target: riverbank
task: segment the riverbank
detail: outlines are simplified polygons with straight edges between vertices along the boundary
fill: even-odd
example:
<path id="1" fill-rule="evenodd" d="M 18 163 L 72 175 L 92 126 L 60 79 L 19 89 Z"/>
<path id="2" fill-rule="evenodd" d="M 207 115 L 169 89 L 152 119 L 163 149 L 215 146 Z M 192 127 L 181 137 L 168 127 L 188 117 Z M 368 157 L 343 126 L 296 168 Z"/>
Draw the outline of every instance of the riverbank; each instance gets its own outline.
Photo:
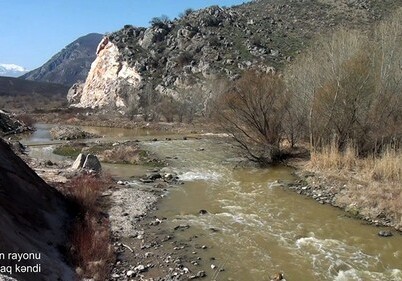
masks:
<path id="1" fill-rule="evenodd" d="M 118 253 L 117 260 L 114 264 L 112 276 L 113 280 L 128 280 L 138 278 L 160 280 L 170 280 L 174 277 L 178 280 L 187 280 L 191 277 L 199 278 L 205 274 L 212 276 L 214 275 L 204 268 L 214 265 L 219 274 L 219 262 L 209 259 L 216 258 L 216 253 L 204 254 L 210 251 L 211 244 L 204 242 L 197 242 L 198 238 L 193 235 L 198 236 L 200 231 L 194 223 L 187 220 L 175 223 L 165 217 L 165 212 L 157 212 L 158 208 L 166 202 L 165 194 L 171 190 L 180 190 L 184 187 L 167 184 L 162 177 L 155 176 L 157 180 L 140 182 L 138 178 L 115 178 L 113 187 L 104 194 L 103 198 L 109 202 L 108 207 L 104 212 L 108 214 L 113 229 L 113 243 L 114 251 Z M 151 148 L 152 152 L 158 147 L 163 159 L 168 161 L 172 173 L 178 162 L 174 160 L 177 155 L 179 160 L 191 154 L 191 159 L 195 156 L 202 160 L 209 155 L 214 159 L 235 165 L 233 161 L 239 161 L 233 157 L 229 162 L 225 162 L 236 154 L 231 152 L 224 157 L 216 159 L 216 151 L 210 151 L 213 145 L 217 149 L 226 151 L 229 147 L 224 139 L 220 138 L 209 143 L 196 139 L 185 140 L 181 137 L 171 140 L 161 138 L 155 141 L 151 138 L 147 141 L 134 142 L 135 145 L 145 145 L 145 150 Z M 284 190 L 289 186 L 324 203 L 332 204 L 332 197 L 325 198 L 326 194 L 319 189 L 331 186 L 331 182 L 322 182 L 322 186 L 315 188 L 309 186 L 308 181 L 320 176 L 316 173 L 306 172 L 306 174 L 300 173 L 299 177 L 304 181 L 294 185 L 283 184 Z M 206 206 L 206 210 L 210 211 L 210 215 L 203 216 L 197 212 L 204 209 L 205 200 L 186 217 L 192 220 L 197 216 L 201 220 L 215 220 L 215 218 L 226 218 L 226 212 Z M 253 169 L 255 174 L 251 179 L 253 183 L 259 180 L 259 174 L 266 174 L 266 170 Z M 219 235 L 225 231 L 220 227 L 209 227 L 212 235 Z M 149 173 L 159 174 L 162 167 L 149 167 Z M 239 192 L 246 195 L 245 200 L 250 200 L 257 194 L 251 193 L 249 199 L 248 192 Z M 122 222 L 128 223 L 128 232 L 122 233 L 120 228 L 125 228 Z M 111 149 L 120 147 L 115 141 L 115 146 L 105 144 L 105 148 Z M 265 199 L 260 201 L 262 210 L 266 208 Z M 226 272 L 231 274 L 231 268 L 225 266 Z M 248 174 L 240 174 L 239 180 L 243 179 Z M 238 216 L 238 209 L 234 209 L 233 216 Z M 299 235 L 311 235 L 303 230 Z M 196 171 L 201 173 L 202 167 L 197 166 Z M 117 210 L 111 211 L 109 207 L 117 206 Z M 206 176 L 215 176 L 215 171 L 210 170 L 211 174 Z M 127 146 L 132 144 L 123 142 L 119 145 Z M 183 240 L 183 233 L 191 235 Z M 197 178 L 200 174 L 191 174 Z M 196 190 L 203 190 L 202 185 Z M 54 174 L 61 176 L 63 172 Z M 271 274 L 276 271 L 270 269 Z M 299 166 L 299 172 L 303 168 Z M 235 224 L 239 224 L 236 218 Z M 283 268 L 286 274 L 287 268 Z M 267 185 L 266 181 L 262 185 Z M 232 188 L 224 185 L 228 189 Z M 177 154 L 181 150 L 181 154 Z"/>
<path id="2" fill-rule="evenodd" d="M 117 280 L 121 281 L 132 280 L 140 280 L 137 278 L 160 278 L 154 280 L 170 280 L 175 276 L 176 280 L 188 280 L 190 272 L 182 268 L 177 262 L 181 257 L 173 249 L 167 250 L 174 241 L 173 236 L 165 235 L 158 227 L 162 222 L 164 218 L 158 219 L 151 217 L 150 213 L 156 209 L 158 201 L 164 197 L 170 185 L 174 183 L 173 174 L 159 172 L 160 169 L 149 167 L 149 174 L 133 178 L 112 178 L 105 173 L 103 177 L 109 178 L 106 189 L 102 187 L 102 192 L 93 200 L 97 201 L 95 210 L 88 210 L 93 218 L 101 219 L 109 224 L 111 241 L 103 240 L 102 247 L 106 249 L 109 242 L 117 259 L 111 264 L 106 264 L 101 260 L 91 260 L 86 264 L 81 258 L 75 269 L 77 274 L 97 279 L 97 274 L 91 277 L 87 275 L 99 266 L 112 269 L 108 280 Z M 75 190 L 88 185 L 78 186 L 76 181 L 82 182 L 80 171 L 71 169 L 72 161 L 67 159 L 62 162 L 54 162 L 31 158 L 25 154 L 20 154 L 24 159 L 45 181 L 54 186 L 63 193 L 70 194 L 71 186 Z M 89 246 L 100 239 L 96 238 L 93 243 L 82 241 L 86 246 L 78 252 L 78 256 L 87 255 L 85 251 L 92 252 L 97 251 Z M 79 235 L 88 238 L 92 233 L 87 226 L 82 230 L 86 232 Z M 73 253 L 77 254 L 77 248 L 75 244 Z M 82 222 L 79 220 L 76 222 L 88 224 L 86 220 Z M 72 239 L 73 244 L 76 239 Z"/>
<path id="3" fill-rule="evenodd" d="M 175 172 L 171 169 L 163 169 L 167 164 L 153 154 L 143 150 L 141 146 L 144 142 L 156 143 L 161 140 L 151 139 L 144 141 L 98 142 L 91 142 L 83 143 L 79 140 L 71 141 L 60 146 L 62 151 L 69 153 L 63 155 L 73 157 L 60 162 L 43 159 L 33 159 L 24 154 L 25 160 L 34 167 L 37 173 L 48 182 L 62 189 L 78 176 L 81 172 L 71 170 L 73 159 L 82 150 L 88 152 L 98 154 L 101 160 L 108 162 L 119 163 L 116 154 L 130 158 L 121 162 L 132 164 L 133 171 L 137 165 L 148 167 L 148 174 L 144 175 L 124 178 L 116 176 L 107 190 L 102 193 L 101 198 L 103 208 L 100 212 L 107 215 L 110 225 L 111 234 L 113 238 L 112 245 L 117 256 L 117 260 L 113 265 L 111 280 L 130 280 L 134 278 L 160 278 L 154 280 L 185 280 L 204 277 L 206 273 L 198 269 L 196 262 L 192 263 L 181 250 L 185 248 L 174 236 L 174 231 L 181 231 L 181 226 L 168 232 L 163 226 L 164 218 L 157 218 L 150 214 L 157 209 L 158 203 L 173 185 L 181 184 L 175 180 Z M 176 139 L 162 139 L 163 142 L 186 141 L 188 137 L 177 136 Z M 82 269 L 85 265 L 77 269 L 82 275 Z M 133 155 L 130 155 L 129 151 L 133 151 Z M 197 260 L 197 255 L 192 260 Z M 55 150 L 60 152 L 60 148 Z"/>
<path id="4" fill-rule="evenodd" d="M 135 129 L 144 129 L 163 132 L 170 134 L 175 133 L 179 134 L 204 133 L 216 133 L 220 131 L 218 124 L 214 124 L 211 120 L 201 118 L 195 119 L 192 123 L 176 122 L 165 122 L 145 121 L 141 118 L 131 118 L 123 116 L 119 113 L 109 112 L 105 113 L 89 111 L 84 109 L 69 108 L 67 109 L 53 112 L 35 113 L 30 113 L 30 117 L 38 123 L 55 124 L 59 124 L 79 126 L 106 127 L 112 128 Z"/>
<path id="5" fill-rule="evenodd" d="M 314 163 L 317 159 L 300 159 L 297 161 L 291 160 L 288 164 L 296 168 L 295 173 L 299 179 L 295 184 L 289 185 L 289 188 L 302 195 L 312 198 L 321 204 L 327 204 L 344 210 L 348 216 L 379 227 L 388 227 L 402 233 L 402 187 L 400 181 L 391 181 L 375 179 L 372 175 L 375 174 L 374 167 L 370 167 L 370 173 L 363 173 L 362 163 L 354 163 L 354 165 L 349 167 L 345 161 L 337 168 L 326 166 L 320 161 Z M 391 160 L 395 161 L 394 165 L 398 165 L 399 157 Z M 366 160 L 354 160 L 357 161 L 368 161 Z"/>
<path id="6" fill-rule="evenodd" d="M 402 199 L 402 189 L 401 184 L 383 181 L 379 180 L 375 178 L 375 173 L 369 177 L 365 176 L 359 171 L 360 163 L 345 163 L 350 160 L 339 159 L 340 167 L 335 169 L 330 167 L 323 169 L 322 162 L 312 165 L 313 162 L 308 158 L 308 153 L 304 153 L 305 155 L 301 161 L 290 160 L 289 164 L 297 169 L 297 174 L 300 178 L 299 184 L 295 184 L 290 188 L 298 190 L 297 192 L 315 199 L 320 203 L 329 204 L 338 208 L 345 210 L 347 214 L 357 219 L 361 219 L 373 225 L 391 227 L 399 231 L 402 231 L 402 215 L 401 211 Z M 119 163 L 118 157 L 122 157 L 120 162 L 129 163 L 139 162 L 144 163 L 147 161 L 134 161 L 126 158 L 130 156 L 128 148 L 132 147 L 132 143 L 116 142 L 118 143 L 110 144 L 99 145 L 107 148 L 108 158 L 113 155 L 113 159 L 103 160 L 108 162 Z M 184 125 L 170 124 L 169 126 L 180 128 L 179 131 L 190 133 L 187 136 L 198 136 L 191 133 L 200 132 L 207 132 L 207 127 L 200 128 L 195 125 Z M 170 133 L 165 123 L 153 123 L 150 127 Z M 139 151 L 136 147 L 132 152 L 135 160 L 138 155 L 144 155 L 145 151 Z M 150 137 L 149 140 L 154 141 L 158 141 L 157 137 Z M 141 123 L 135 123 L 135 126 L 141 126 Z M 390 161 L 400 161 L 400 159 L 392 159 Z M 151 162 L 156 164 L 155 157 Z M 75 155 L 79 152 L 74 149 Z M 105 126 L 109 124 L 100 122 Z M 78 147 L 78 151 L 82 149 L 82 147 Z M 172 131 L 177 134 L 177 130 Z M 183 133 L 181 137 L 187 135 Z M 363 172 L 367 175 L 367 170 Z"/>

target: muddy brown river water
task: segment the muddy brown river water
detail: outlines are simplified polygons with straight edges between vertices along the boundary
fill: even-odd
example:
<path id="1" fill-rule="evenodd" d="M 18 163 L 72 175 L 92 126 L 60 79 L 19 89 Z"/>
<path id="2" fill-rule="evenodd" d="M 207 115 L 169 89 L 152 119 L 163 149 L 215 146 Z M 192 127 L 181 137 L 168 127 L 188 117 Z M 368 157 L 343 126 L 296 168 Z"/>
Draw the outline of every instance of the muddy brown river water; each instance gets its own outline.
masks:
<path id="1" fill-rule="evenodd" d="M 299 195 L 283 187 L 280 183 L 294 180 L 292 170 L 283 166 L 268 169 L 246 168 L 236 167 L 237 161 L 233 146 L 218 138 L 203 138 L 198 139 L 149 142 L 142 142 L 143 147 L 157 154 L 162 158 L 167 158 L 170 166 L 184 183 L 171 189 L 161 202 L 156 216 L 168 218 L 164 221 L 165 228 L 172 229 L 178 225 L 188 224 L 190 228 L 176 233 L 176 238 L 187 243 L 189 254 L 200 256 L 199 267 L 207 272 L 207 280 L 227 280 L 254 281 L 267 280 L 276 272 L 284 272 L 287 281 L 336 280 L 376 281 L 381 280 L 402 281 L 402 235 L 395 232 L 393 237 L 381 238 L 376 234 L 383 228 L 366 225 L 361 221 L 346 217 L 343 211 L 327 205 L 322 205 L 313 200 Z M 119 129 L 110 129 L 106 137 L 118 139 L 138 137 L 141 132 L 131 132 Z M 128 176 L 134 167 L 109 166 L 110 171 L 115 175 Z M 44 126 L 40 134 L 45 135 L 48 127 Z M 200 215 L 199 210 L 207 210 L 208 214 Z"/>

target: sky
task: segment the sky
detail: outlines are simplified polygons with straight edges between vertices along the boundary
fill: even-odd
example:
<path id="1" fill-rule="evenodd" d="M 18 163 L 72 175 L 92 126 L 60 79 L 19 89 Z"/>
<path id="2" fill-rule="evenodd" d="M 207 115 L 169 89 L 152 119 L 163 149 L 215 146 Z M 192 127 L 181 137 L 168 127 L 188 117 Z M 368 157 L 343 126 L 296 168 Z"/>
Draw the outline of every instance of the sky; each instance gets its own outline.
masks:
<path id="1" fill-rule="evenodd" d="M 126 24 L 137 26 L 148 26 L 151 18 L 166 15 L 172 19 L 176 17 L 187 8 L 198 9 L 213 5 L 228 6 L 241 4 L 248 0 L 96 0 L 0 0 L 0 63 L 16 64 L 31 70 L 39 67 L 67 45 L 80 37 L 93 32 L 102 34 L 119 30 Z"/>

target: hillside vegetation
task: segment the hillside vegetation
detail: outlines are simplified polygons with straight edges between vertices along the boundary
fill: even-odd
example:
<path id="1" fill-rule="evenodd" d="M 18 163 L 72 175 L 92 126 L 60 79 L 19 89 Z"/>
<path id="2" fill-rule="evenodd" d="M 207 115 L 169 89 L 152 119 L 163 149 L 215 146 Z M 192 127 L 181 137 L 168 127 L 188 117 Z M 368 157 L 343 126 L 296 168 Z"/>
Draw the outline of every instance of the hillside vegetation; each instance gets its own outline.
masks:
<path id="1" fill-rule="evenodd" d="M 305 146 L 310 150 L 311 160 L 304 168 L 316 172 L 320 177 L 313 177 L 311 184 L 318 189 L 322 189 L 336 197 L 333 204 L 352 210 L 354 215 L 401 229 L 402 225 L 402 180 L 402 153 L 401 149 L 402 135 L 402 70 L 399 63 L 402 53 L 402 10 L 399 9 L 389 18 L 376 25 L 374 29 L 366 33 L 343 28 L 316 41 L 279 74 L 269 74 L 258 72 L 248 72 L 224 91 L 219 100 L 218 115 L 221 120 L 223 128 L 231 134 L 244 150 L 250 159 L 262 165 L 272 164 L 292 155 L 293 149 L 297 146 Z"/>
<path id="2" fill-rule="evenodd" d="M 381 1 L 330 1 L 294 0 L 290 1 L 278 0 L 260 0 L 228 8 L 214 6 L 196 11 L 189 9 L 183 12 L 178 19 L 171 20 L 165 16 L 156 17 L 151 20 L 151 27 L 146 28 L 127 25 L 122 29 L 108 35 L 109 40 L 118 47 L 121 61 L 126 62 L 141 76 L 141 86 L 130 89 L 129 83 L 118 82 L 122 85 L 114 91 L 129 104 L 125 110 L 131 115 L 142 114 L 146 120 L 159 120 L 163 118 L 169 121 L 191 121 L 195 116 L 208 115 L 211 108 L 211 97 L 217 96 L 215 92 L 222 80 L 236 81 L 245 70 L 257 70 L 263 72 L 269 72 L 282 69 L 300 55 L 318 38 L 342 27 L 361 30 L 366 32 L 372 28 L 375 23 L 387 16 L 396 8 L 402 5 L 400 1 L 391 0 Z"/>
<path id="3" fill-rule="evenodd" d="M 68 87 L 64 85 L 49 83 L 29 81 L 18 78 L 4 77 L 0 77 L 0 108 L 17 112 L 24 112 L 31 111 L 35 109 L 52 108 L 56 108 L 61 107 L 66 104 L 66 96 L 68 91 Z"/>

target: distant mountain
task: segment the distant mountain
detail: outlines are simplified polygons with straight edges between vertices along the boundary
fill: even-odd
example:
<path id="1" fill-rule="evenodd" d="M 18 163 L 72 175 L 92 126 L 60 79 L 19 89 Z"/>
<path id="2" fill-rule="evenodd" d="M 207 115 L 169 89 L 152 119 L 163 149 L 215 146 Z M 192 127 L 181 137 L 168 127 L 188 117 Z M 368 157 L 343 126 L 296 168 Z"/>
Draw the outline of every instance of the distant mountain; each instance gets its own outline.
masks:
<path id="1" fill-rule="evenodd" d="M 24 67 L 18 65 L 12 64 L 0 64 L 0 76 L 15 77 L 21 76 L 29 71 L 24 68 Z"/>
<path id="2" fill-rule="evenodd" d="M 59 84 L 32 81 L 28 81 L 23 79 L 10 77 L 0 77 L 0 109 L 15 112 L 24 113 L 38 109 L 45 109 L 60 108 L 66 105 L 66 97 L 68 90 L 68 86 Z"/>
<path id="3" fill-rule="evenodd" d="M 52 83 L 31 81 L 27 81 L 23 79 L 18 78 L 6 77 L 0 77 L 0 96 L 9 96 L 30 95 L 34 94 L 38 95 L 52 96 L 56 95 L 65 96 L 68 90 L 68 86 Z"/>
<path id="4" fill-rule="evenodd" d="M 87 75 L 92 63 L 96 56 L 96 49 L 103 36 L 102 34 L 92 33 L 79 38 L 65 47 L 42 66 L 19 77 L 28 80 L 55 83 L 71 86 L 78 81 L 85 81 Z"/>

